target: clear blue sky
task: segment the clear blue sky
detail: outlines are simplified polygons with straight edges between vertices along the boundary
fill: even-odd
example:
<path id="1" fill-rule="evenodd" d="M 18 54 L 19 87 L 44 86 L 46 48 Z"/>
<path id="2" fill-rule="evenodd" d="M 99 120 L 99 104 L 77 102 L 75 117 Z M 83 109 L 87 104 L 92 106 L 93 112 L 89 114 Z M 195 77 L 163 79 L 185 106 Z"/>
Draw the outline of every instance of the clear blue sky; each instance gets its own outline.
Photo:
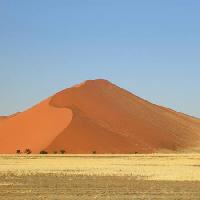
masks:
<path id="1" fill-rule="evenodd" d="M 113 82 L 150 101 L 193 115 L 200 117 L 200 0 L 88 0 L 0 0 L 0 115 L 5 115 L 24 110 L 45 98 L 62 89 L 87 79 L 104 78 Z"/>

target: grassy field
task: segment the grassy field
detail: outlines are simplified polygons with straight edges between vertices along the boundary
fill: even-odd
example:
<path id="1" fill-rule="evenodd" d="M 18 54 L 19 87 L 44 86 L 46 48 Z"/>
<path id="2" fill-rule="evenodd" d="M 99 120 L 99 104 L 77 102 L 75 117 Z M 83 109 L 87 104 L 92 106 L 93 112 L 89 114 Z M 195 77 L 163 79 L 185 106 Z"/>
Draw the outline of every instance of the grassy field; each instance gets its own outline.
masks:
<path id="1" fill-rule="evenodd" d="M 52 200 L 79 199 L 83 200 L 90 199 L 108 199 L 112 200 L 117 199 L 126 200 L 127 199 L 147 200 L 164 199 L 169 200 L 174 199 L 179 200 L 200 200 L 200 155 L 196 154 L 156 154 L 154 155 L 65 155 L 29 155 L 25 156 L 21 155 L 4 155 L 0 156 L 0 200 L 6 200 L 45 199 Z"/>

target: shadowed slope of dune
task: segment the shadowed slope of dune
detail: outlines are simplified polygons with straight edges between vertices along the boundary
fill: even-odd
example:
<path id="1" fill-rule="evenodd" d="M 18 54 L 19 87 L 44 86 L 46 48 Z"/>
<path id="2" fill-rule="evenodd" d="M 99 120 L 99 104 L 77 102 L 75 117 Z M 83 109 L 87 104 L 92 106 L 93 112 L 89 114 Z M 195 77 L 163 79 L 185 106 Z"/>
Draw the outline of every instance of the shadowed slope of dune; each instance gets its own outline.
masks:
<path id="1" fill-rule="evenodd" d="M 142 152 L 152 152 L 163 149 L 175 150 L 188 147 L 193 146 L 195 141 L 200 139 L 200 121 L 194 118 L 184 115 L 163 107 L 152 104 L 124 90 L 105 80 L 96 80 L 94 81 L 87 81 L 80 85 L 64 90 L 52 97 L 50 104 L 56 107 L 62 107 L 70 108 L 76 117 L 76 123 L 75 121 L 56 138 L 49 147 L 49 150 L 55 148 L 62 143 L 63 147 L 69 149 L 70 152 L 79 151 L 88 152 L 89 150 L 86 146 L 82 145 L 80 150 L 80 144 L 83 144 L 83 137 L 85 137 L 84 141 L 89 143 L 98 144 L 96 147 L 101 154 L 108 151 L 118 153 L 139 151 Z M 103 147 L 103 141 L 107 141 L 106 136 L 110 135 L 109 131 L 129 141 L 128 143 L 119 138 L 122 144 L 117 147 L 119 148 L 111 148 L 118 142 L 112 139 L 108 148 Z M 108 132 L 104 135 L 98 132 L 103 129 L 102 128 Z M 88 119 L 89 123 L 80 123 L 86 119 Z M 93 135 L 97 141 L 90 141 Z M 66 139 L 72 137 L 77 139 Z M 92 125 L 93 130 L 89 130 Z M 92 136 L 87 135 L 92 133 Z"/>
<path id="2" fill-rule="evenodd" d="M 195 147 L 199 147 L 200 135 L 200 120 L 148 102 L 105 80 L 91 80 L 64 90 L 56 94 L 45 101 L 29 110 L 3 121 L 0 126 L 0 153 L 11 153 L 17 148 L 31 148 L 35 153 L 44 148 L 50 152 L 63 149 L 70 153 L 90 153 L 95 150 L 98 153 L 130 153 L 134 152 L 149 153 L 164 150 L 171 150 L 175 151 L 184 150 L 190 150 Z"/>

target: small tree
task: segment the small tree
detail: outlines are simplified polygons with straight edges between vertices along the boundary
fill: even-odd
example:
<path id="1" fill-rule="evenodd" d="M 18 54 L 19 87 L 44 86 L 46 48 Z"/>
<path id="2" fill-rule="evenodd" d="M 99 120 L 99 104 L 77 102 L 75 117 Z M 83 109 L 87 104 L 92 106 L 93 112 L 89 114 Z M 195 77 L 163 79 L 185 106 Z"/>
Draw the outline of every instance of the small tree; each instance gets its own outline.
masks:
<path id="1" fill-rule="evenodd" d="M 56 154 L 59 152 L 55 151 L 52 153 Z"/>
<path id="2" fill-rule="evenodd" d="M 60 151 L 61 154 L 65 154 L 67 152 L 64 150 L 60 150 Z"/>
<path id="3" fill-rule="evenodd" d="M 40 151 L 40 154 L 48 154 L 48 152 L 44 150 Z"/>
<path id="4" fill-rule="evenodd" d="M 92 154 L 96 154 L 96 151 L 92 151 Z"/>
<path id="5" fill-rule="evenodd" d="M 22 152 L 20 150 L 16 150 L 16 153 L 19 154 Z"/>
<path id="6" fill-rule="evenodd" d="M 29 149 L 25 149 L 24 153 L 27 154 L 31 154 L 33 152 Z"/>

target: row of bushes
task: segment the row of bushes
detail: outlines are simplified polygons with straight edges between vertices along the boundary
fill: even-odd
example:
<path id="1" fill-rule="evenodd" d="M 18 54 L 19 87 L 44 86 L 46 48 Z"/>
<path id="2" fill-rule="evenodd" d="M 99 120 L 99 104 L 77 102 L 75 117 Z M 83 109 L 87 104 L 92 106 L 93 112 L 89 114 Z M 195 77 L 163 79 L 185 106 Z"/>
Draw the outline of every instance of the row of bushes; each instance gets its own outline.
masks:
<path id="1" fill-rule="evenodd" d="M 31 154 L 32 152 L 32 150 L 30 149 L 26 149 L 22 152 L 21 150 L 16 150 L 17 155 L 18 154 L 23 154 L 21 153 L 27 154 Z M 61 153 L 59 154 L 64 154 L 67 152 L 65 150 L 61 150 L 59 151 L 55 151 L 52 153 L 56 154 Z M 48 152 L 44 150 L 43 150 L 38 153 L 42 154 L 48 154 Z"/>
<path id="2" fill-rule="evenodd" d="M 22 153 L 21 150 L 16 150 L 17 155 L 18 154 L 23 154 L 21 153 L 27 154 L 31 154 L 32 153 L 31 149 L 25 149 L 24 153 L 23 151 Z M 57 154 L 64 154 L 67 152 L 65 150 L 61 150 L 59 151 L 55 151 L 52 153 Z M 48 152 L 44 150 L 43 150 L 38 153 L 42 154 L 48 154 Z M 92 154 L 96 154 L 96 151 L 92 151 Z M 136 154 L 138 154 L 138 152 L 134 152 L 135 155 Z M 133 154 L 134 153 L 130 153 L 131 154 Z"/>

